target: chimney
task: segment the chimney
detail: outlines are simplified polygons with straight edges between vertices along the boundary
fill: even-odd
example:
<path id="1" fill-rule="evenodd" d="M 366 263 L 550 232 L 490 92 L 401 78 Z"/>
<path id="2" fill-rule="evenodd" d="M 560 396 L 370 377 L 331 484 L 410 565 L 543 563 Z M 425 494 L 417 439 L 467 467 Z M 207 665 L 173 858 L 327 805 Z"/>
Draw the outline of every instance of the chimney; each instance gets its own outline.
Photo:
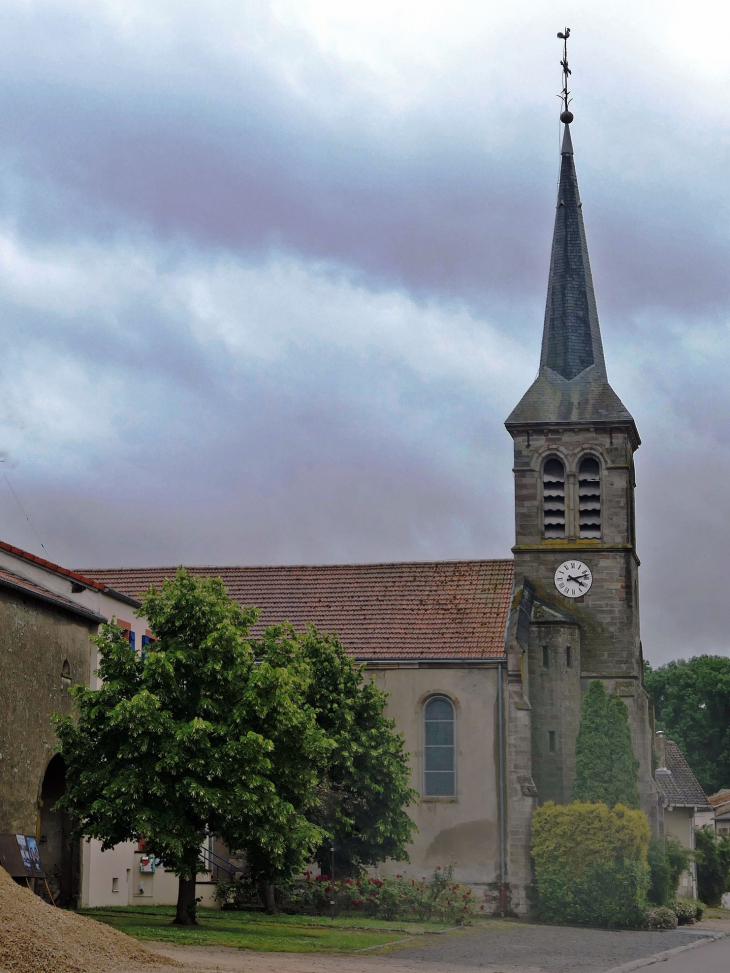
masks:
<path id="1" fill-rule="evenodd" d="M 665 736 L 664 731 L 657 731 L 655 734 L 655 742 L 654 747 L 658 762 L 656 773 L 666 775 L 672 772 L 666 767 L 666 755 Z"/>

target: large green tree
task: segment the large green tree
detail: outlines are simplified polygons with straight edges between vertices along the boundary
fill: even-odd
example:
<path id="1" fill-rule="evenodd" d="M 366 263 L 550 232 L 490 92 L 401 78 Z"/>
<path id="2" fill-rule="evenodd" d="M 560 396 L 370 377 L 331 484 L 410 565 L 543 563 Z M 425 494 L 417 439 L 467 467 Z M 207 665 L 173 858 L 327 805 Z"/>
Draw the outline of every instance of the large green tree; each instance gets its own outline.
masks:
<path id="1" fill-rule="evenodd" d="M 630 808 L 639 808 L 638 774 L 639 762 L 634 755 L 626 705 L 617 695 L 607 694 L 602 681 L 594 680 L 590 684 L 582 703 L 581 718 L 576 744 L 576 775 L 573 791 L 574 797 L 580 801 L 594 803 L 602 802 L 612 807 L 619 803 Z"/>
<path id="2" fill-rule="evenodd" d="M 245 852 L 250 876 L 258 885 L 268 910 L 275 910 L 274 885 L 289 879 L 314 856 L 324 873 L 330 872 L 334 842 L 336 875 L 357 874 L 363 865 L 374 865 L 386 859 L 408 860 L 406 848 L 416 827 L 404 809 L 416 796 L 409 786 L 409 769 L 402 736 L 394 732 L 394 723 L 383 715 L 387 697 L 375 684 L 363 678 L 364 667 L 355 665 L 338 639 L 311 626 L 298 635 L 290 625 L 270 626 L 253 648 L 261 666 L 285 667 L 292 675 L 297 671 L 294 664 L 306 666 L 306 704 L 316 715 L 316 724 L 327 740 L 327 756 L 315 767 L 303 761 L 298 739 L 288 731 L 282 733 L 275 725 L 265 727 L 267 737 L 277 742 L 270 756 L 279 791 L 298 814 L 306 817 L 310 825 L 288 833 L 283 841 L 278 822 L 259 821 L 254 829 L 231 816 L 222 836 L 230 847 Z"/>
<path id="3" fill-rule="evenodd" d="M 272 744 L 268 757 L 270 778 L 275 786 L 277 800 L 274 814 L 271 800 L 243 814 L 233 801 L 221 819 L 220 833 L 229 849 L 245 852 L 248 873 L 257 886 L 268 912 L 276 912 L 275 884 L 303 871 L 326 834 L 316 820 L 316 810 L 321 800 L 321 785 L 335 744 L 317 722 L 317 712 L 311 701 L 311 686 L 316 676 L 291 626 L 274 626 L 267 628 L 261 641 L 255 644 L 256 670 L 241 701 L 241 706 L 256 713 L 259 732 Z"/>
<path id="4" fill-rule="evenodd" d="M 704 790 L 710 794 L 730 785 L 730 658 L 706 655 L 675 661 L 655 669 L 645 662 L 644 685 L 654 702 L 657 725 L 679 746 Z"/>
<path id="5" fill-rule="evenodd" d="M 402 735 L 395 732 L 395 722 L 384 716 L 387 696 L 373 681 L 364 678 L 364 666 L 354 664 L 336 635 L 318 632 L 313 625 L 297 638 L 313 673 L 306 698 L 317 713 L 317 723 L 334 743 L 321 786 L 322 799 L 312 817 L 327 830 L 329 838 L 318 847 L 316 859 L 323 872 L 329 873 L 334 839 L 335 867 L 337 875 L 357 873 L 362 866 L 374 866 L 386 859 L 408 861 L 407 846 L 417 828 L 404 809 L 418 797 L 410 785 L 410 769 Z"/>
<path id="6" fill-rule="evenodd" d="M 250 829 L 265 820 L 284 843 L 287 835 L 304 833 L 313 848 L 321 836 L 279 789 L 275 752 L 285 734 L 296 741 L 302 763 L 322 764 L 329 746 L 306 699 L 306 666 L 256 663 L 247 635 L 258 613 L 230 600 L 220 579 L 197 579 L 181 569 L 157 592 L 150 588 L 140 609 L 157 639 L 145 658 L 134 652 L 116 624 L 105 625 L 96 641 L 100 656 L 101 689 L 73 688 L 79 718 L 57 718 L 56 725 L 67 770 L 68 789 L 61 803 L 79 819 L 79 834 L 100 839 L 105 850 L 124 840 L 144 839 L 149 851 L 180 877 L 176 923 L 195 922 L 195 878 L 205 868 L 199 852 L 207 834 L 223 834 L 233 817 Z"/>

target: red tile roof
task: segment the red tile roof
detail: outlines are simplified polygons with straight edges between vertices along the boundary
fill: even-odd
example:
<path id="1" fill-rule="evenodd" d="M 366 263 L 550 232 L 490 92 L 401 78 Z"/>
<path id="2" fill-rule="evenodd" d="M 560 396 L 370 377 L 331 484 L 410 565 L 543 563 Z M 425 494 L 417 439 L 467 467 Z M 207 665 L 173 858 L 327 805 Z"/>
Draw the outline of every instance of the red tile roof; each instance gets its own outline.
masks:
<path id="1" fill-rule="evenodd" d="M 310 621 L 323 631 L 336 631 L 350 652 L 360 660 L 490 659 L 504 656 L 504 638 L 513 584 L 513 560 L 423 562 L 340 565 L 249 567 L 188 567 L 193 575 L 221 577 L 231 597 L 241 604 L 262 609 L 262 616 L 253 633 L 258 635 L 266 625 L 289 620 L 300 631 Z M 174 575 L 175 568 L 84 569 L 84 573 L 127 595 L 137 597 L 151 585 L 159 588 L 164 578 Z"/>
<path id="2" fill-rule="evenodd" d="M 45 602 L 61 608 L 90 620 L 97 622 L 102 621 L 103 617 L 97 613 L 80 605 L 65 597 L 44 587 L 0 567 L 0 587 L 29 595 Z"/>
<path id="3" fill-rule="evenodd" d="M 0 540 L 0 549 L 4 550 L 14 555 L 27 561 L 40 565 L 53 572 L 72 578 L 85 586 L 94 588 L 98 590 L 103 590 L 104 584 L 87 577 L 79 573 L 63 567 L 10 544 Z"/>

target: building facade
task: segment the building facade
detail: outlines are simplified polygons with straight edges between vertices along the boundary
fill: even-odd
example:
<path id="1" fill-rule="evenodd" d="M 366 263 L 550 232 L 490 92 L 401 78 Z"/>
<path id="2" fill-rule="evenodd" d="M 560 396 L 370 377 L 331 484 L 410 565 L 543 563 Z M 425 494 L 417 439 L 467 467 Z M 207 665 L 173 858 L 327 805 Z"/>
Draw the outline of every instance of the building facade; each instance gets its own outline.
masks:
<path id="1" fill-rule="evenodd" d="M 289 620 L 298 631 L 311 622 L 324 631 L 335 631 L 365 671 L 388 695 L 388 712 L 404 736 L 418 801 L 409 811 L 418 827 L 405 871 L 418 876 L 453 862 L 457 879 L 483 891 L 491 908 L 526 913 L 531 872 L 530 833 L 532 815 L 539 802 L 571 800 L 582 696 L 596 678 L 627 702 L 635 754 L 639 758 L 641 803 L 657 833 L 662 833 L 667 796 L 652 771 L 653 728 L 650 702 L 643 688 L 634 499 L 634 454 L 640 443 L 634 420 L 608 383 L 570 134 L 565 126 L 539 375 L 505 422 L 514 444 L 515 540 L 512 559 L 385 564 L 265 567 L 190 567 L 193 574 L 222 577 L 231 597 L 262 610 L 253 637 L 267 625 Z M 51 822 L 44 819 L 43 780 L 54 761 L 50 711 L 69 711 L 66 683 L 84 681 L 95 687 L 96 658 L 88 638 L 103 620 L 117 617 L 138 649 L 147 631 L 145 619 L 135 617 L 143 591 L 175 573 L 175 567 L 69 571 L 0 544 L 0 617 L 4 704 L 0 738 L 0 830 L 46 834 L 49 857 Z M 87 905 L 174 903 L 175 877 L 142 862 L 143 850 L 128 842 L 102 854 L 98 842 L 82 844 L 81 903 Z M 212 902 L 211 872 L 201 878 L 203 901 Z M 48 799 L 64 785 L 56 762 Z M 402 864 L 385 862 L 380 872 L 404 871 Z M 3 588 L 3 571 L 13 574 L 15 589 Z M 34 598 L 32 613 L 17 602 Z"/>
<path id="2" fill-rule="evenodd" d="M 641 803 L 657 833 L 663 829 L 663 796 L 652 773 L 653 711 L 643 687 L 634 501 L 634 454 L 640 443 L 635 421 L 609 384 L 605 365 L 569 125 L 565 125 L 539 374 L 505 423 L 514 443 L 515 529 L 514 560 L 298 567 L 193 567 L 196 574 L 221 576 L 234 599 L 262 610 L 258 628 L 288 619 L 299 630 L 308 622 L 338 635 L 369 676 L 389 693 L 388 711 L 405 737 L 419 802 L 410 811 L 419 829 L 410 852 L 414 875 L 454 861 L 458 879 L 484 889 L 494 907 L 527 912 L 526 886 L 531 882 L 530 824 L 537 802 L 571 800 L 582 697 L 591 680 L 599 679 L 628 705 L 634 750 L 639 760 Z M 132 597 L 175 572 L 170 568 L 86 571 L 95 579 Z M 385 862 L 380 871 L 403 871 L 402 866 Z"/>

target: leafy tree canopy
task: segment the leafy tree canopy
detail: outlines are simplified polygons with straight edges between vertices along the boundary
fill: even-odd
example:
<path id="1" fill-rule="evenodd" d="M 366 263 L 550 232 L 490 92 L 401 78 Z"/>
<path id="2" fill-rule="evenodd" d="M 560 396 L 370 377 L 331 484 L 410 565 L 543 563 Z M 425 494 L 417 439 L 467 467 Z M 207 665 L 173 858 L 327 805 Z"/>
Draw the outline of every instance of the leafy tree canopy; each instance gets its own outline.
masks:
<path id="1" fill-rule="evenodd" d="M 587 803 L 604 803 L 610 807 L 621 804 L 629 808 L 639 808 L 638 774 L 639 762 L 634 754 L 626 704 L 616 695 L 607 694 L 601 680 L 592 681 L 582 703 L 581 719 L 576 744 L 576 777 L 573 790 L 574 798 Z"/>
<path id="2" fill-rule="evenodd" d="M 701 828 L 695 828 L 695 857 L 697 864 L 698 897 L 710 907 L 721 906 L 722 896 L 730 890 L 730 840 L 716 836 L 713 825 L 706 825 Z"/>
<path id="3" fill-rule="evenodd" d="M 335 867 L 338 874 L 355 874 L 364 866 L 375 865 L 388 858 L 398 861 L 408 861 L 407 847 L 416 828 L 404 809 L 418 797 L 409 784 L 410 772 L 402 735 L 395 732 L 395 722 L 383 716 L 388 696 L 373 682 L 363 678 L 364 667 L 355 664 L 335 635 L 320 633 L 310 625 L 298 639 L 313 673 L 306 699 L 317 713 L 317 722 L 334 744 L 321 790 L 321 801 L 314 817 L 327 831 L 331 837 L 318 848 L 316 858 L 324 874 L 330 871 L 332 837 L 335 845 Z"/>
<path id="4" fill-rule="evenodd" d="M 100 653 L 101 689 L 73 688 L 79 719 L 56 718 L 56 726 L 68 772 L 68 789 L 61 803 L 79 819 L 78 833 L 100 839 L 105 850 L 124 840 L 145 839 L 149 851 L 180 877 L 177 923 L 194 922 L 196 874 L 205 868 L 199 851 L 207 833 L 222 834 L 233 817 L 252 829 L 265 820 L 269 827 L 269 852 L 276 859 L 287 834 L 315 847 L 321 835 L 291 804 L 291 794 L 298 787 L 311 788 L 315 777 L 310 766 L 289 788 L 277 778 L 276 749 L 282 739 L 295 740 L 302 763 L 321 764 L 329 747 L 306 700 L 307 670 L 301 660 L 281 657 L 256 664 L 247 634 L 258 614 L 255 609 L 242 608 L 229 598 L 220 579 L 197 579 L 180 568 L 174 579 L 165 580 L 161 592 L 149 589 L 139 613 L 146 616 L 157 639 L 145 657 L 133 651 L 117 625 L 105 625 L 95 641 Z M 278 846 L 270 833 L 279 827 Z"/>
<path id="5" fill-rule="evenodd" d="M 663 729 L 682 751 L 705 792 L 711 794 L 730 785 L 730 658 L 706 655 L 675 661 L 655 669 L 645 662 L 644 686 L 654 702 L 657 728 Z"/>

